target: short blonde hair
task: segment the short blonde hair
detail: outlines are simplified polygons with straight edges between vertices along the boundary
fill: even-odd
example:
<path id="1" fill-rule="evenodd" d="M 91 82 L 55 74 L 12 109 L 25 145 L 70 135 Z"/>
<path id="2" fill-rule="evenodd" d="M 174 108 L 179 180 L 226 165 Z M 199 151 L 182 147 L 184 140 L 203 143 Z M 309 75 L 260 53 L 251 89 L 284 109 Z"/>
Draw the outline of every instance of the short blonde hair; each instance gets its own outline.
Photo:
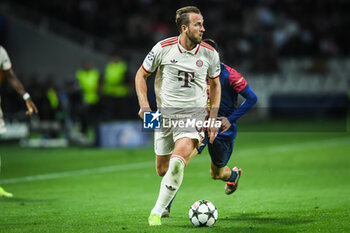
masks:
<path id="1" fill-rule="evenodd" d="M 187 6 L 182 8 L 181 8 L 176 11 L 176 16 L 175 21 L 177 26 L 180 33 L 182 32 L 181 28 L 183 24 L 184 25 L 189 26 L 189 17 L 188 13 L 192 13 L 201 14 L 200 10 L 197 7 L 193 6 Z"/>

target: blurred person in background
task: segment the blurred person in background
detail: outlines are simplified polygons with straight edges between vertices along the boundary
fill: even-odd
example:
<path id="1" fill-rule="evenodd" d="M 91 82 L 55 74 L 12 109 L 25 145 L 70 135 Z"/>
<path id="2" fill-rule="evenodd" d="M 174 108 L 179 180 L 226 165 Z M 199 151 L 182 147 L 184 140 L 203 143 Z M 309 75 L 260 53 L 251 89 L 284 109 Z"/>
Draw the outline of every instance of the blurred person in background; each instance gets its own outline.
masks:
<path id="1" fill-rule="evenodd" d="M 105 119 L 110 120 L 114 118 L 121 117 L 125 111 L 120 111 L 120 109 L 127 109 L 128 103 L 122 99 L 127 96 L 129 92 L 129 88 L 126 84 L 126 79 L 127 63 L 116 56 L 113 56 L 107 64 L 105 68 L 104 80 L 102 87 L 102 95 L 103 99 L 100 101 L 103 105 L 102 111 L 105 112 L 102 114 Z"/>
<path id="2" fill-rule="evenodd" d="M 0 70 L 2 70 L 3 71 L 5 76 L 13 88 L 15 90 L 16 90 L 19 95 L 21 95 L 26 104 L 27 110 L 26 114 L 28 115 L 32 115 L 34 113 L 38 113 L 37 107 L 36 106 L 32 100 L 28 92 L 26 92 L 22 84 L 16 76 L 12 68 L 12 65 L 9 57 L 6 50 L 1 46 L 0 47 Z M 5 133 L 6 131 L 5 123 L 3 118 L 3 114 L 1 108 L 1 104 L 0 107 L 0 134 Z M 6 191 L 1 187 L 0 188 L 0 197 L 11 197 L 14 195 L 13 194 Z M 1 156 L 0 158 L 0 170 L 1 168 Z M 0 98 L 0 105 L 1 103 L 1 96 Z"/>
<path id="3" fill-rule="evenodd" d="M 83 134 L 87 135 L 88 127 L 95 123 L 99 114 L 98 109 L 98 105 L 100 97 L 99 93 L 100 83 L 100 73 L 98 69 L 94 67 L 90 61 L 85 61 L 81 67 L 76 72 L 76 77 L 80 85 L 80 90 L 82 94 L 83 101 L 83 105 L 82 110 L 80 114 L 81 126 L 81 130 Z"/>

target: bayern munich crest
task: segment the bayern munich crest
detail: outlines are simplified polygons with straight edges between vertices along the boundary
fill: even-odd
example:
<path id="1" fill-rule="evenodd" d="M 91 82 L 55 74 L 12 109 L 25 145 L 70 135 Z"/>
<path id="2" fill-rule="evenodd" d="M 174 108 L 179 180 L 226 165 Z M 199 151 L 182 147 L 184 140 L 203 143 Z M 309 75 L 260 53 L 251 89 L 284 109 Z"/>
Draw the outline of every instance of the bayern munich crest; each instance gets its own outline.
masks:
<path id="1" fill-rule="evenodd" d="M 202 67 L 203 65 L 203 61 L 202 60 L 198 60 L 197 59 L 196 64 L 198 67 Z"/>

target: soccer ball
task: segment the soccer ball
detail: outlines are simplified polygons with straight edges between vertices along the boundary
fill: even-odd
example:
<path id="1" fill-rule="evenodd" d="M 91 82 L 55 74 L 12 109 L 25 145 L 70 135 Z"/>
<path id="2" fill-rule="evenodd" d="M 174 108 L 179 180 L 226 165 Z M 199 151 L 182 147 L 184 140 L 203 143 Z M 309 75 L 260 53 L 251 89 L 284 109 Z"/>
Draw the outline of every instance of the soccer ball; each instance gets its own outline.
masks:
<path id="1" fill-rule="evenodd" d="M 192 224 L 197 227 L 201 227 L 208 226 L 210 227 L 214 225 L 218 217 L 218 212 L 214 204 L 211 202 L 207 200 L 201 200 L 197 201 L 190 207 L 189 212 L 189 218 Z"/>

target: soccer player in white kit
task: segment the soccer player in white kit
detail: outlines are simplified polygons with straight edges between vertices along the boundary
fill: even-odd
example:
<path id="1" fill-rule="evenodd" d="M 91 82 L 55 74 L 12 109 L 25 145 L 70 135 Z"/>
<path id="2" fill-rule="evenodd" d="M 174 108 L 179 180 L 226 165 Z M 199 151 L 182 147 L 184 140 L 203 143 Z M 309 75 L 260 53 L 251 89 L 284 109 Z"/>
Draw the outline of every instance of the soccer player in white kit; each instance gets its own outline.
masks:
<path id="1" fill-rule="evenodd" d="M 26 115 L 32 115 L 35 111 L 35 113 L 39 113 L 34 103 L 31 99 L 30 96 L 25 90 L 23 86 L 16 76 L 12 69 L 12 65 L 6 50 L 1 46 L 0 47 L 0 70 L 4 72 L 5 78 L 7 78 L 12 87 L 22 96 L 26 104 L 27 110 Z M 5 124 L 3 118 L 3 113 L 1 107 L 1 96 L 0 99 L 0 134 L 5 133 L 6 129 Z M 10 197 L 14 196 L 11 193 L 7 192 L 1 187 L 0 188 L 0 197 Z M 0 158 L 0 169 L 1 167 L 1 156 Z"/>
<path id="2" fill-rule="evenodd" d="M 155 81 L 155 88 L 158 109 L 173 109 L 176 114 L 183 114 L 192 113 L 193 109 L 206 109 L 207 99 L 207 78 L 209 78 L 210 84 L 210 93 L 211 109 L 209 119 L 216 120 L 218 109 L 220 102 L 221 90 L 220 83 L 218 78 L 220 74 L 220 63 L 218 53 L 210 46 L 202 41 L 202 37 L 205 30 L 203 24 L 203 18 L 200 11 L 197 7 L 189 6 L 180 9 L 176 11 L 176 22 L 180 35 L 176 37 L 169 38 L 159 42 L 155 45 L 146 57 L 142 65 L 136 74 L 135 82 L 140 108 L 139 115 L 142 119 L 144 111 L 151 111 L 147 97 L 147 85 L 146 80 L 148 76 L 158 68 L 159 72 Z M 191 152 L 202 139 L 204 135 L 203 131 L 182 131 L 173 128 L 169 130 L 161 130 L 155 133 L 155 141 L 156 167 L 158 175 L 163 176 L 159 194 L 156 204 L 152 210 L 148 220 L 150 226 L 161 225 L 161 215 L 176 193 L 182 183 L 184 168 L 189 162 Z M 214 141 L 218 130 L 214 127 L 208 127 L 210 143 Z"/>

